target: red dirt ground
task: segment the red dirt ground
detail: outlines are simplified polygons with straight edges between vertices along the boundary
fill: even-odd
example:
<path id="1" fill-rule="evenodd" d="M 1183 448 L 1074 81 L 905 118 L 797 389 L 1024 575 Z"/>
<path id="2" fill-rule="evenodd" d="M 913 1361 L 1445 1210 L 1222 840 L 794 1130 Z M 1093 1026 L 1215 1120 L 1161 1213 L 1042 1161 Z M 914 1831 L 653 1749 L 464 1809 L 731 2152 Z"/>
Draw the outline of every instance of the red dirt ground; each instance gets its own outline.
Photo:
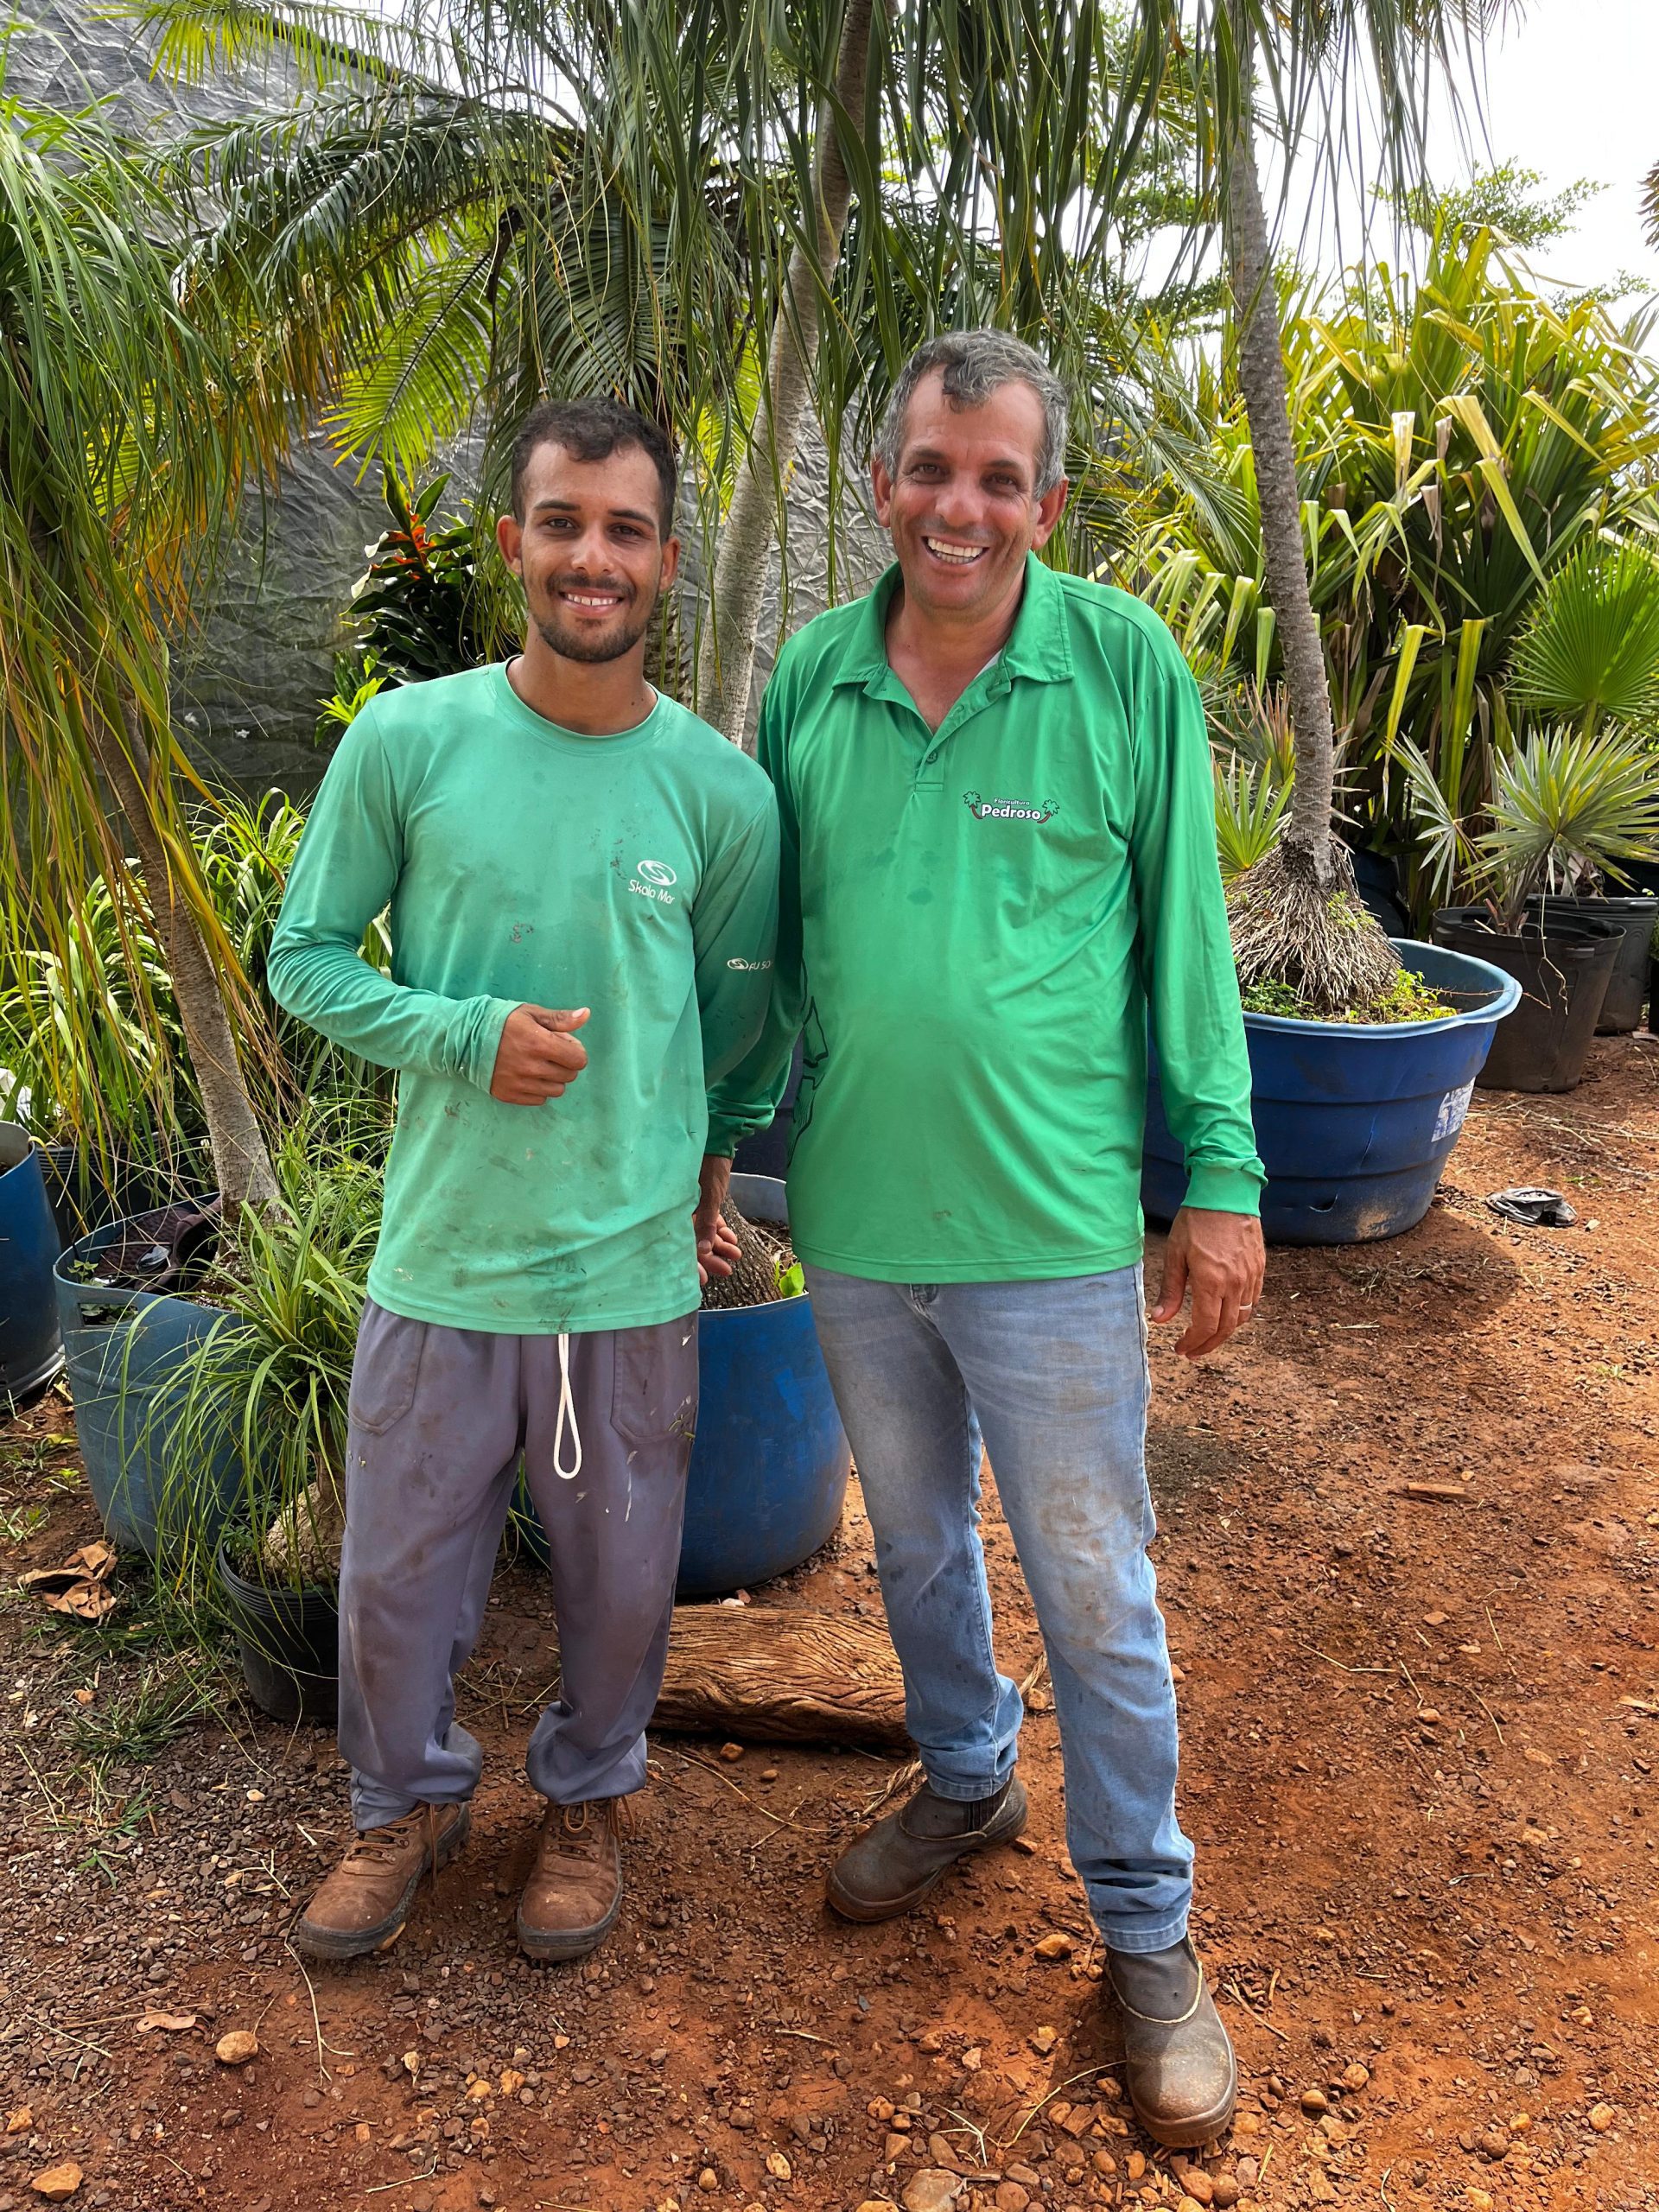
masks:
<path id="1" fill-rule="evenodd" d="M 50 1620 L 12 1587 L 0 1618 L 13 1722 L 0 1770 L 9 1841 L 0 2015 L 0 2212 L 36 2202 L 33 2177 L 67 2159 L 84 2170 L 76 2205 L 163 2208 L 639 2212 L 956 2201 L 962 2212 L 1179 2202 L 1512 2212 L 1659 2205 L 1653 1767 L 1659 1756 L 1659 1039 L 1599 1044 L 1588 1082 L 1565 1101 L 1481 1095 L 1440 1199 L 1419 1230 L 1385 1245 L 1276 1254 L 1255 1326 L 1203 1370 L 1154 1346 L 1160 1584 L 1184 1681 L 1183 1819 L 1199 1846 L 1199 1936 L 1240 2049 L 1245 2094 L 1228 2141 L 1185 2171 L 1126 2124 L 1087 1918 L 1064 1854 L 1055 1723 L 1039 1709 L 1024 1743 L 1031 1846 L 972 1866 L 912 1922 L 852 1931 L 825 1917 L 820 1876 L 894 1770 L 867 1756 L 754 1746 L 727 1765 L 709 1742 L 658 1738 L 620 1927 L 581 1969 L 532 1969 L 516 1955 L 511 1920 L 538 1810 L 517 1762 L 549 1657 L 543 1588 L 529 1572 L 504 1572 L 461 1708 L 491 1756 L 472 1845 L 387 1955 L 305 1980 L 284 1929 L 348 1826 L 343 1776 L 330 1744 L 222 1707 L 136 1764 L 124 1753 L 171 1666 L 142 1651 L 143 1585 L 100 1632 Z M 51 1396 L 0 1435 L 9 1569 L 56 1560 L 95 1533 L 61 1398 Z M 880 1610 L 855 1492 L 840 1540 L 769 1600 Z M 1023 1673 L 1038 1645 L 1006 1534 L 992 1508 L 988 1530 L 1005 1666 Z M 1573 1230 L 1511 1230 L 1479 1202 L 1501 1184 L 1557 1185 L 1580 1211 Z M 215 2063 L 214 2040 L 233 2026 L 256 2030 L 260 2055 L 240 2070 Z M 1458 1484 L 1458 1503 L 1409 1495 L 1409 1481 Z M 1075 1948 L 1052 1964 L 1034 1947 L 1058 1930 Z M 195 2024 L 139 2030 L 149 2007 Z"/>

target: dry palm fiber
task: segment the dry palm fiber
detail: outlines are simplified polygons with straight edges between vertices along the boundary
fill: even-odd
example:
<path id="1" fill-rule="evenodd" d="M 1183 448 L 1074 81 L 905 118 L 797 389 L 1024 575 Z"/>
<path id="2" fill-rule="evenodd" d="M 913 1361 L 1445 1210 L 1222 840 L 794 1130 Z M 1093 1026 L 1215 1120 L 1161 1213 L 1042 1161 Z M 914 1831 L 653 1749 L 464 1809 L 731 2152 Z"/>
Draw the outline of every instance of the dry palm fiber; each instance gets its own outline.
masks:
<path id="1" fill-rule="evenodd" d="M 651 1724 L 654 1728 L 701 1733 L 719 1732 L 766 1741 L 823 1741 L 890 1751 L 908 1750 L 901 1673 L 885 1624 L 815 1611 L 713 1605 L 677 1608 L 673 1615 L 662 1691 Z"/>
<path id="2" fill-rule="evenodd" d="M 1261 860 L 1234 879 L 1226 896 L 1231 937 L 1241 990 L 1267 981 L 1286 983 L 1306 1003 L 1327 1016 L 1363 1007 L 1391 989 L 1400 974 L 1400 959 L 1381 927 L 1359 899 L 1351 857 L 1345 847 L 1332 840 L 1325 857 L 1325 880 L 1313 856 L 1287 838 L 1281 838 Z"/>
<path id="3" fill-rule="evenodd" d="M 311 1585 L 327 1586 L 338 1580 L 345 1522 L 344 1500 L 340 1487 L 331 1478 L 325 1484 L 315 1480 L 272 1521 L 259 1548 L 259 1564 L 265 1573 L 279 1578 L 299 1579 Z"/>
<path id="4" fill-rule="evenodd" d="M 728 1196 L 721 1206 L 722 1217 L 740 1244 L 740 1257 L 728 1278 L 710 1278 L 701 1298 L 703 1308 L 721 1309 L 753 1306 L 778 1300 L 779 1278 L 795 1262 L 785 1231 L 748 1221 Z"/>

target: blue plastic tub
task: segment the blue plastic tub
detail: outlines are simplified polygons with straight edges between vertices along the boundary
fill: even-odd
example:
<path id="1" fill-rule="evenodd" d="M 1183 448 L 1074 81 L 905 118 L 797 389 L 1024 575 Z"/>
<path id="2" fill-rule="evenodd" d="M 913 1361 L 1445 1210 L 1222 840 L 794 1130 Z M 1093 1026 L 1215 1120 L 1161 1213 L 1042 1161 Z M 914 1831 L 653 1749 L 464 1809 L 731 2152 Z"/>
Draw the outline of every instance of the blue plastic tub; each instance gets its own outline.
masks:
<path id="1" fill-rule="evenodd" d="M 45 1181 L 41 1154 L 26 1131 L 15 1122 L 0 1122 L 0 1402 L 24 1397 L 48 1383 L 63 1363 L 63 1353 L 52 1274 L 60 1243 Z"/>
<path id="2" fill-rule="evenodd" d="M 809 1294 L 756 1307 L 703 1311 L 699 1315 L 700 1400 L 690 1468 L 677 1593 L 682 1599 L 705 1596 L 764 1581 L 793 1568 L 829 1540 L 842 1516 L 851 1461 L 816 1332 Z M 773 1178 L 734 1173 L 731 1189 L 736 1204 L 751 1220 L 786 1223 L 785 1185 Z"/>
<path id="3" fill-rule="evenodd" d="M 79 1274 L 127 1230 L 128 1221 L 109 1223 L 64 1251 L 54 1273 L 78 1440 L 97 1510 L 111 1543 L 154 1554 L 158 1546 L 158 1517 L 168 1443 L 184 1394 L 181 1369 L 187 1356 L 224 1316 L 181 1296 L 102 1286 L 79 1279 Z M 200 1471 L 196 1491 L 173 1509 L 188 1519 L 193 1534 L 218 1535 L 242 1486 L 240 1457 L 229 1445 Z"/>
<path id="4" fill-rule="evenodd" d="M 813 1323 L 810 1297 L 805 1294 L 765 1306 L 699 1312 L 699 1412 L 688 1478 L 687 1503 L 677 1593 L 681 1599 L 705 1597 L 768 1580 L 798 1565 L 829 1540 L 842 1516 L 851 1461 Z M 787 1219 L 784 1184 L 772 1177 L 734 1173 L 731 1188 L 735 1203 L 752 1220 L 782 1223 Z M 545 1563 L 548 1540 L 523 1489 L 513 1518 L 526 1548 Z"/>
<path id="5" fill-rule="evenodd" d="M 1520 1001 L 1520 984 L 1484 961 L 1416 940 L 1395 939 L 1402 963 L 1463 1010 L 1436 1021 L 1372 1026 L 1310 1022 L 1247 1012 L 1244 1018 L 1252 1069 L 1252 1110 L 1258 1150 L 1268 1173 L 1262 1221 L 1268 1242 L 1289 1244 L 1338 1244 L 1395 1236 L 1421 1221 L 1465 1120 L 1476 1077 L 1485 1060 L 1497 1025 Z M 1154 1066 L 1149 1080 L 1141 1195 L 1147 1217 L 1167 1223 L 1184 1200 L 1186 1179 L 1181 1150 L 1167 1128 Z"/>

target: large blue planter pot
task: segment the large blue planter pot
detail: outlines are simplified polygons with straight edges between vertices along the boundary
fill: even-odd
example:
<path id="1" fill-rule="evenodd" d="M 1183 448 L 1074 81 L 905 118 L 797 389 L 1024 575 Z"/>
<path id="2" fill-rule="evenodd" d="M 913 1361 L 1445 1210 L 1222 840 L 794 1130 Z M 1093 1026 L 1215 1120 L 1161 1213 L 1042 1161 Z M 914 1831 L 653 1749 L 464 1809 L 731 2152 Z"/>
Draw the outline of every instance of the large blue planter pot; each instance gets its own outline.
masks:
<path id="1" fill-rule="evenodd" d="M 825 1543 L 840 1521 L 850 1468 L 850 1452 L 831 1391 L 806 1294 L 762 1306 L 702 1311 L 698 1314 L 699 1411 L 690 1463 L 677 1597 L 693 1599 L 758 1584 L 789 1571 Z M 771 1177 L 734 1173 L 731 1188 L 735 1203 L 751 1220 L 783 1224 L 787 1218 L 784 1184 Z M 546 1563 L 548 1540 L 522 1488 L 514 1516 L 520 1537 L 532 1554 Z"/>
<path id="2" fill-rule="evenodd" d="M 1268 1173 L 1262 1220 L 1268 1243 L 1337 1245 L 1400 1235 L 1422 1218 L 1463 1124 L 1475 1078 L 1486 1058 L 1497 1024 L 1519 1003 L 1520 984 L 1484 961 L 1415 940 L 1395 939 L 1402 963 L 1462 1011 L 1437 1021 L 1371 1026 L 1311 1022 L 1250 1013 L 1244 1016 L 1252 1071 L 1252 1111 L 1257 1148 Z M 1185 1198 L 1186 1178 L 1181 1151 L 1166 1124 L 1154 1067 L 1149 1081 L 1142 1191 L 1144 1210 L 1154 1220 L 1171 1220 Z"/>
<path id="3" fill-rule="evenodd" d="M 62 1365 L 63 1356 L 52 1272 L 60 1243 L 43 1175 L 41 1155 L 26 1131 L 15 1122 L 0 1122 L 0 1400 L 22 1398 L 47 1383 Z"/>
<path id="4" fill-rule="evenodd" d="M 767 1580 L 801 1563 L 830 1538 L 842 1516 L 851 1458 L 818 1344 L 808 1294 L 764 1306 L 699 1313 L 700 1408 L 690 1464 L 677 1595 L 698 1598 Z M 731 1191 L 738 1207 L 752 1220 L 783 1224 L 788 1219 L 784 1183 L 772 1178 L 734 1173 Z"/>
<path id="5" fill-rule="evenodd" d="M 55 1270 L 56 1292 L 79 1444 L 96 1507 L 110 1542 L 154 1554 L 160 1542 L 158 1522 L 168 1446 L 185 1392 L 181 1370 L 189 1353 L 224 1317 L 220 1313 L 176 1295 L 105 1287 L 86 1280 L 104 1249 L 120 1239 L 131 1224 L 109 1223 L 64 1251 Z M 199 1471 L 190 1495 L 175 1492 L 168 1512 L 194 1535 L 215 1536 L 223 1526 L 241 1486 L 240 1456 L 229 1445 Z"/>

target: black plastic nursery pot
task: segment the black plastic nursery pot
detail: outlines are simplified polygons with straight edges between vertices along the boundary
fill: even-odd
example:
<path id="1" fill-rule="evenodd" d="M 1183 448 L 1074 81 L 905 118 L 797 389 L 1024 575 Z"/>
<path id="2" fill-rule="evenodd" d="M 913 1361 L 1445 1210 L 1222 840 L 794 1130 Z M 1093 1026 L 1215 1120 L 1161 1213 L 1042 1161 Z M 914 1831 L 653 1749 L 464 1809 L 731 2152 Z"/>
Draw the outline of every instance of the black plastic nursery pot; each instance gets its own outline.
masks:
<path id="1" fill-rule="evenodd" d="M 1529 902 L 1532 908 L 1541 905 L 1546 931 L 1552 934 L 1563 924 L 1573 925 L 1581 920 L 1605 922 L 1618 931 L 1620 942 L 1596 1027 L 1597 1034 L 1631 1033 L 1641 1026 L 1644 1001 L 1649 999 L 1649 949 L 1659 918 L 1659 894 L 1592 899 L 1548 898 Z"/>
<path id="2" fill-rule="evenodd" d="M 221 1548 L 217 1555 L 218 1577 L 239 1651 L 248 1694 L 258 1709 L 281 1722 L 334 1726 L 337 1713 L 339 1617 L 336 1592 L 331 1588 L 292 1589 L 251 1580 L 238 1573 Z"/>
<path id="3" fill-rule="evenodd" d="M 1433 918 L 1433 942 L 1480 958 L 1514 977 L 1522 986 L 1521 1003 L 1497 1029 L 1490 1054 L 1475 1079 L 1480 1088 L 1554 1093 L 1568 1092 L 1579 1084 L 1624 935 L 1613 924 L 1580 914 L 1551 918 L 1547 935 L 1530 921 L 1516 936 L 1495 931 L 1484 906 L 1442 909 Z"/>

